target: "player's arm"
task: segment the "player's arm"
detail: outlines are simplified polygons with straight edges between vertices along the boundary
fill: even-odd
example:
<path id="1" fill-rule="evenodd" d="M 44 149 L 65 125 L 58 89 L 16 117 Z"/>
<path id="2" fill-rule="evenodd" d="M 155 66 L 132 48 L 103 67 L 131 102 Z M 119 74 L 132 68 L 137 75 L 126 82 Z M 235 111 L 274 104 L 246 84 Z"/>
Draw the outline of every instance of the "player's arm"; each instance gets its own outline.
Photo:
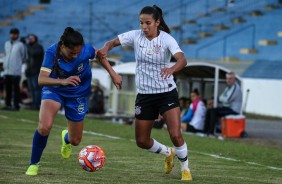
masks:
<path id="1" fill-rule="evenodd" d="M 121 45 L 120 40 L 117 38 L 114 39 L 105 43 L 104 47 L 101 49 L 99 51 L 102 57 L 107 57 L 107 55 L 108 51 L 117 46 Z"/>
<path id="2" fill-rule="evenodd" d="M 78 86 L 81 81 L 79 77 L 80 76 L 71 76 L 65 79 L 61 79 L 57 78 L 58 79 L 52 78 L 50 76 L 51 71 L 48 71 L 42 67 L 39 74 L 38 80 L 38 84 L 41 86 L 56 86 L 61 85 L 65 86 L 67 85 Z"/>
<path id="3" fill-rule="evenodd" d="M 100 61 L 101 65 L 105 68 L 111 77 L 112 81 L 116 87 L 117 89 L 121 89 L 122 87 L 122 77 L 114 71 L 114 70 L 108 61 L 106 57 L 104 57 L 100 51 L 99 49 L 96 54 L 96 58 Z"/>
<path id="4" fill-rule="evenodd" d="M 176 72 L 180 71 L 182 69 L 187 65 L 187 61 L 184 55 L 184 53 L 180 52 L 179 52 L 175 54 L 174 57 L 176 60 L 176 62 L 172 67 L 168 68 L 166 67 L 161 70 L 161 76 L 165 79 L 169 78 L 172 75 Z"/>
<path id="5" fill-rule="evenodd" d="M 177 72 L 184 68 L 187 64 L 187 61 L 184 55 L 184 53 L 180 52 L 179 52 L 175 54 L 174 57 L 176 60 L 177 61 L 175 65 L 170 68 L 173 70 L 173 73 Z"/>

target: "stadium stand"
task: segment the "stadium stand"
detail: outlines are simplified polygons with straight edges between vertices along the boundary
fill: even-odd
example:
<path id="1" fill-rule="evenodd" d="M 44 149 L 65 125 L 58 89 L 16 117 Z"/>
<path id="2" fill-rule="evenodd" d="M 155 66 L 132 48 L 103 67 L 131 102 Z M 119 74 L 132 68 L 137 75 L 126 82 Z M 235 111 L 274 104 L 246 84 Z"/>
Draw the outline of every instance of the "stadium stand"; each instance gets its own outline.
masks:
<path id="1" fill-rule="evenodd" d="M 166 21 L 172 29 L 172 35 L 177 39 L 188 58 L 199 59 L 221 59 L 229 61 L 263 60 L 272 61 L 282 60 L 280 52 L 282 48 L 281 38 L 282 26 L 280 22 L 282 15 L 281 5 L 278 0 L 250 0 L 246 1 L 242 0 L 236 0 L 233 4 L 229 4 L 227 0 L 204 0 L 200 1 L 192 0 L 180 1 L 182 0 L 170 1 L 154 0 L 153 3 L 159 5 L 163 9 Z M 109 0 L 105 1 L 99 0 L 95 1 L 87 0 L 82 1 L 78 0 L 72 0 L 70 4 L 67 0 L 51 0 L 50 3 L 41 3 L 37 0 L 15 0 L 12 2 L 8 0 L 2 0 L 0 20 L 0 44 L 3 45 L 8 36 L 9 31 L 11 27 L 18 27 L 21 31 L 21 36 L 26 36 L 30 33 L 37 34 L 41 43 L 46 48 L 51 44 L 57 41 L 66 26 L 71 26 L 77 29 L 83 33 L 86 42 L 90 42 L 97 47 L 101 47 L 104 41 L 114 38 L 120 33 L 133 29 L 139 29 L 138 18 L 138 13 L 142 7 L 148 5 L 148 1 L 141 1 L 137 0 L 131 1 L 121 0 L 117 2 L 116 0 Z M 119 48 L 111 52 L 112 56 L 125 61 L 130 61 L 134 60 L 134 55 L 126 49 Z M 0 47 L 0 52 L 3 52 L 3 47 Z"/>

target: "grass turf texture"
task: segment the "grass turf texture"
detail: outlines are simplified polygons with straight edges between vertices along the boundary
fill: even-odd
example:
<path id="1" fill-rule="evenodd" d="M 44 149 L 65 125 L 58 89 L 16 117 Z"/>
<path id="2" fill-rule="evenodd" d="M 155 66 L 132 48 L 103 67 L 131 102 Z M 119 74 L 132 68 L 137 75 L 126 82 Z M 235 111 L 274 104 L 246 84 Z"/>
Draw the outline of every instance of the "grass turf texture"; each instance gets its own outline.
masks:
<path id="1" fill-rule="evenodd" d="M 60 154 L 61 140 L 61 131 L 67 125 L 64 116 L 57 116 L 41 161 L 41 165 L 38 176 L 31 177 L 24 174 L 28 166 L 30 157 L 31 148 L 31 144 L 34 132 L 37 126 L 38 112 L 22 110 L 18 112 L 0 111 L 0 176 L 0 183 L 113 183 L 182 183 L 180 180 L 181 175 L 178 161 L 175 157 L 175 166 L 171 174 L 164 174 L 164 156 L 150 153 L 145 150 L 140 149 L 135 145 L 134 138 L 134 130 L 133 126 L 116 124 L 104 121 L 86 118 L 84 128 L 85 132 L 81 143 L 78 147 L 73 147 L 73 153 L 70 159 L 62 159 Z M 282 170 L 272 169 L 266 166 L 270 166 L 282 169 L 282 149 L 242 143 L 226 140 L 222 141 L 215 139 L 199 137 L 185 134 L 184 137 L 189 147 L 190 168 L 192 173 L 193 179 L 192 183 L 270 183 L 281 183 L 282 179 Z M 106 161 L 104 166 L 101 170 L 92 173 L 84 171 L 79 165 L 77 158 L 78 153 L 84 146 L 93 144 L 99 146 L 105 151 L 106 157 Z M 167 145 L 171 145 L 167 131 L 154 129 L 152 133 L 152 137 L 156 138 L 158 141 Z M 107 135 L 119 137 L 118 139 L 107 137 L 102 135 Z M 211 155 L 221 156 L 225 158 L 216 158 Z M 236 160 L 224 159 L 226 158 L 231 158 Z M 101 134 L 93 134 L 93 132 Z"/>

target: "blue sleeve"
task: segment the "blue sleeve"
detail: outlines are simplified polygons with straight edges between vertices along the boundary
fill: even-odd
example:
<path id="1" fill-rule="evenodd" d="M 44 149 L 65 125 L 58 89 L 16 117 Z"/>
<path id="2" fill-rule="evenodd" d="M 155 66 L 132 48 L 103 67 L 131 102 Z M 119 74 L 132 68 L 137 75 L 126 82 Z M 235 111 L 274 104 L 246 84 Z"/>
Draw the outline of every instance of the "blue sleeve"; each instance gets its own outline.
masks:
<path id="1" fill-rule="evenodd" d="M 47 51 L 48 52 L 45 52 L 44 58 L 42 63 L 42 67 L 47 68 L 51 70 L 53 69 L 55 57 L 53 54 Z"/>
<path id="2" fill-rule="evenodd" d="M 54 64 L 55 57 L 56 53 L 57 44 L 53 44 L 53 45 L 49 47 L 46 51 L 44 55 L 44 58 L 42 63 L 42 67 L 49 69 L 51 71 L 52 71 Z"/>
<path id="3" fill-rule="evenodd" d="M 190 107 L 188 111 L 181 119 L 181 122 L 190 122 L 193 116 L 193 111 Z"/>
<path id="4" fill-rule="evenodd" d="M 94 59 L 95 55 L 95 51 L 94 47 L 90 44 L 86 44 L 87 49 L 89 53 L 90 54 L 89 59 Z"/>

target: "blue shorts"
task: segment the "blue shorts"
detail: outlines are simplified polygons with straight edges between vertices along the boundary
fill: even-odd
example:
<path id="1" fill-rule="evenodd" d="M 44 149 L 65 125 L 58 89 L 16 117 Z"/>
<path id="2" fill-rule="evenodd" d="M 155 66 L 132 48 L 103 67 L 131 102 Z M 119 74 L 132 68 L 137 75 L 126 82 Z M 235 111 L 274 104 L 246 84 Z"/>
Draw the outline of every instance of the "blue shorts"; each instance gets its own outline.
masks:
<path id="1" fill-rule="evenodd" d="M 60 103 L 64 108 L 65 112 L 65 117 L 69 120 L 73 122 L 79 122 L 83 120 L 85 116 L 86 113 L 88 112 L 87 97 L 68 98 L 61 96 L 49 90 L 42 90 L 42 100 L 50 99 Z"/>

